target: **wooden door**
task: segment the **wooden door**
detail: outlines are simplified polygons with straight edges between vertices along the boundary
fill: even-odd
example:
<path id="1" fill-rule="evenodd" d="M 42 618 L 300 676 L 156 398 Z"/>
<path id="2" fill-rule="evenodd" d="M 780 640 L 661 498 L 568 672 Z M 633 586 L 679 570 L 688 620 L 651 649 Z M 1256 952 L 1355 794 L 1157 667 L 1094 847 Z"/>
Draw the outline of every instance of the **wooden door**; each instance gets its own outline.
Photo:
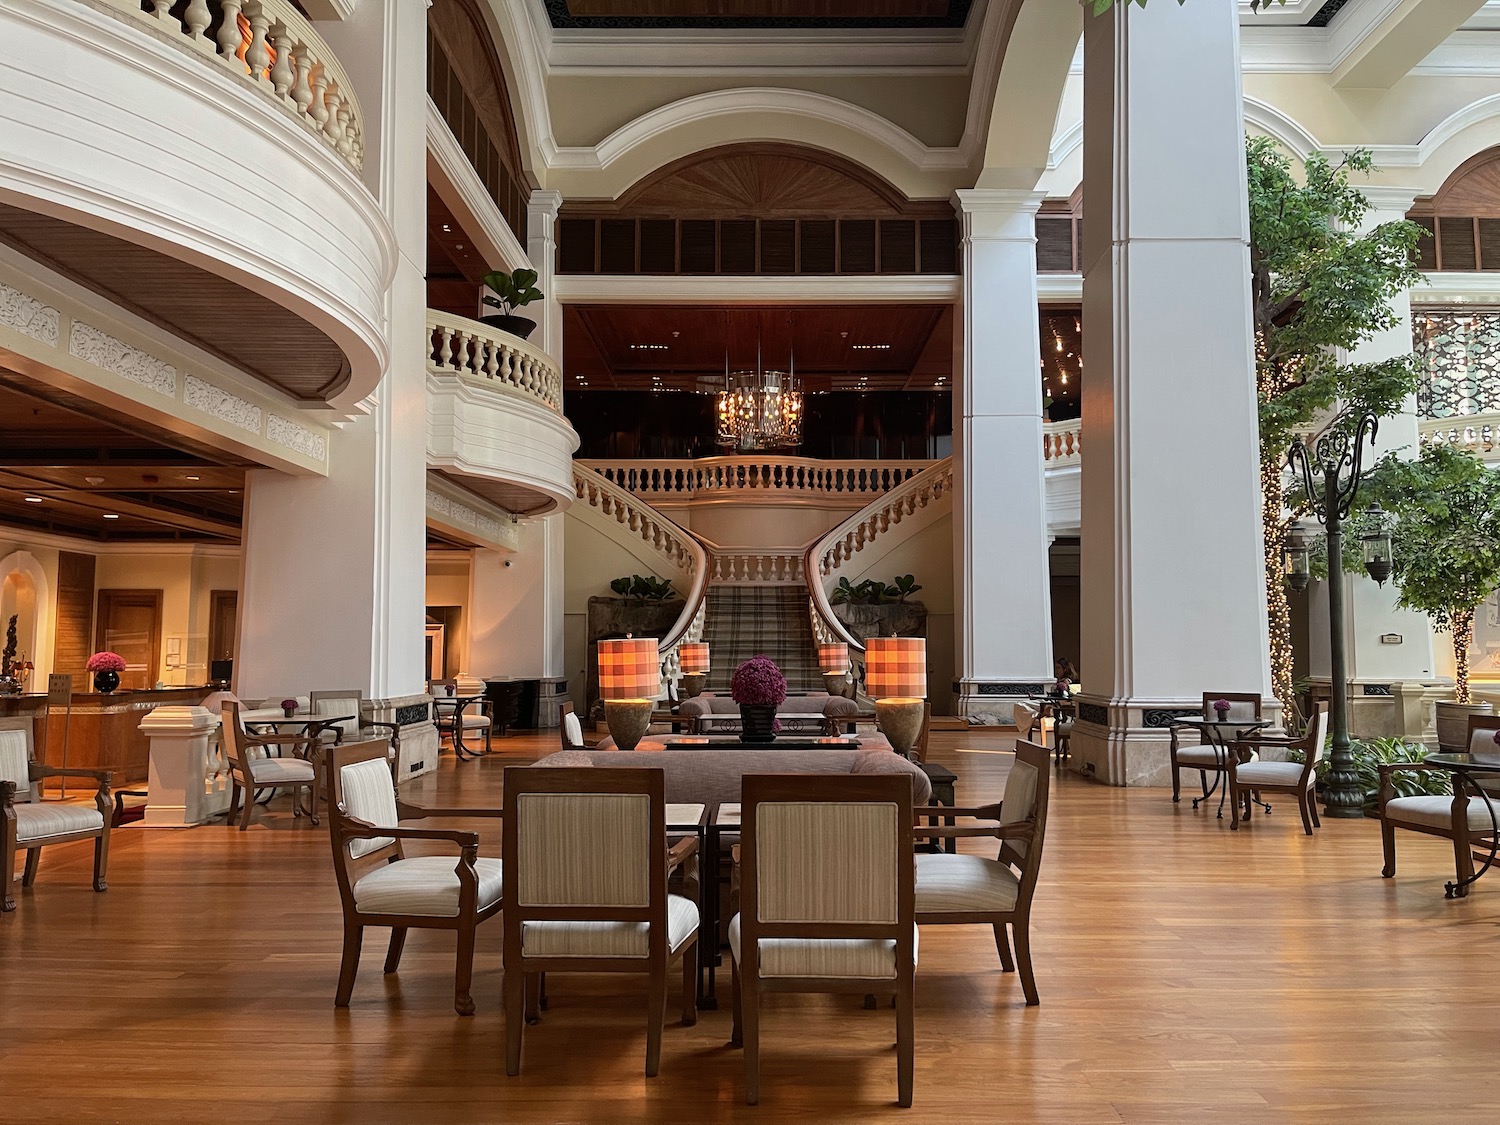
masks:
<path id="1" fill-rule="evenodd" d="M 208 642 L 208 663 L 233 659 L 236 634 L 237 608 L 237 590 L 211 590 L 210 595 L 210 616 Z"/>
<path id="2" fill-rule="evenodd" d="M 126 661 L 126 669 L 120 676 L 120 688 L 126 690 L 145 690 L 153 687 L 160 669 L 160 643 L 163 591 L 157 590 L 102 589 L 98 593 L 95 638 L 95 651 L 115 651 Z"/>

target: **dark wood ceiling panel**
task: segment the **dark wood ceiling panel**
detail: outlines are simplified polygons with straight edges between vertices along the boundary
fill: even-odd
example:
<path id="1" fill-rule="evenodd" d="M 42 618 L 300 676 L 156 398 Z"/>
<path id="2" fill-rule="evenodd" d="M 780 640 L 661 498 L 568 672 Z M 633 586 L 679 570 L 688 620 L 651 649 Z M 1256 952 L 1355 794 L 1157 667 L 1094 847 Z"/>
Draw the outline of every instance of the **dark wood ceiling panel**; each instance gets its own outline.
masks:
<path id="1" fill-rule="evenodd" d="M 104 233 L 0 203 L 0 241 L 48 265 L 108 299 L 298 399 L 323 400 L 343 387 L 351 374 L 345 356 L 328 336 L 280 305 L 229 280 L 159 252 Z"/>
<path id="2" fill-rule="evenodd" d="M 554 498 L 548 494 L 513 483 L 472 476 L 441 472 L 446 479 L 516 516 L 543 515 L 557 507 Z"/>
<path id="3" fill-rule="evenodd" d="M 544 0 L 550 22 L 556 28 L 612 29 L 617 28 L 807 28 L 811 27 L 862 28 L 963 28 L 973 0 Z"/>

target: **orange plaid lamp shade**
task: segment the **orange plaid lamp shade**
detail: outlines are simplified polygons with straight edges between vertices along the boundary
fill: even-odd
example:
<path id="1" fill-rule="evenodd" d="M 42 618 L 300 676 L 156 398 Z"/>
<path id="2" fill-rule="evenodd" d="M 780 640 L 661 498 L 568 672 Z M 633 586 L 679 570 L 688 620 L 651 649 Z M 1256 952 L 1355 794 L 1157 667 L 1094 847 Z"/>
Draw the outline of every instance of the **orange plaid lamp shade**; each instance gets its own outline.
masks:
<path id="1" fill-rule="evenodd" d="M 628 638 L 598 641 L 599 686 L 601 698 L 607 701 L 653 699 L 660 693 L 660 663 L 657 640 L 653 638 Z"/>
<path id="2" fill-rule="evenodd" d="M 927 694 L 927 678 L 925 637 L 875 637 L 866 641 L 866 692 L 875 699 L 903 698 L 925 698 Z"/>
<path id="3" fill-rule="evenodd" d="M 710 671 L 710 654 L 709 645 L 703 642 L 683 643 L 679 649 L 679 654 L 681 670 L 684 675 L 705 674 Z"/>
<path id="4" fill-rule="evenodd" d="M 821 671 L 827 674 L 839 674 L 847 671 L 850 663 L 848 645 L 844 643 L 821 643 L 818 647 L 819 664 Z"/>

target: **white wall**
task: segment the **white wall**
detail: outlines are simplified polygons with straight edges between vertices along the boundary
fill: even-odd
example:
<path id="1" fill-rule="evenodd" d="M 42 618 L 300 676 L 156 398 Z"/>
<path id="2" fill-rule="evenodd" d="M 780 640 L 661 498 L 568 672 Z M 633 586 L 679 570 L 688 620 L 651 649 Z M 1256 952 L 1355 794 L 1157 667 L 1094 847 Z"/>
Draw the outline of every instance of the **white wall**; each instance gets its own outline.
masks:
<path id="1" fill-rule="evenodd" d="M 109 589 L 162 590 L 161 651 L 159 667 L 151 678 L 168 686 L 200 685 L 208 682 L 207 652 L 210 617 L 210 591 L 217 589 L 238 590 L 239 578 L 239 554 L 214 547 L 169 553 L 107 554 L 98 556 L 95 575 L 96 605 L 99 591 Z M 175 658 L 169 653 L 174 644 L 178 650 Z"/>

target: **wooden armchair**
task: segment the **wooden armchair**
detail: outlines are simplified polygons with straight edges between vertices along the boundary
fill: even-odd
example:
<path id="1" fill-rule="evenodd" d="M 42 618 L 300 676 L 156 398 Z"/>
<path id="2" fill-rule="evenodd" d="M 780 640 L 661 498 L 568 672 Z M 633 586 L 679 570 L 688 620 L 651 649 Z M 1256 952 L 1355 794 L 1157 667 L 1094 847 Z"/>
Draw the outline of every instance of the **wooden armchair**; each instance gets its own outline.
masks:
<path id="1" fill-rule="evenodd" d="M 663 771 L 655 769 L 510 767 L 504 775 L 504 877 L 507 893 L 504 946 L 507 1074 L 519 1075 L 525 1023 L 537 1023 L 540 975 L 551 972 L 634 973 L 648 977 L 646 1077 L 654 1077 L 659 1069 L 670 962 L 680 958 L 682 971 L 682 1023 L 688 1027 L 696 1023 L 696 984 L 699 907 L 688 898 L 668 893 L 670 871 L 697 853 L 697 837 L 686 837 L 667 850 Z"/>
<path id="2" fill-rule="evenodd" d="M 226 761 L 230 768 L 231 802 L 226 821 L 233 824 L 243 788 L 245 804 L 239 827 L 240 831 L 247 831 L 259 792 L 264 789 L 291 788 L 294 793 L 294 816 L 301 817 L 300 789 L 308 789 L 311 822 L 314 826 L 318 825 L 318 786 L 314 764 L 305 757 L 295 756 L 299 747 L 308 756 L 316 749 L 316 739 L 304 735 L 278 734 L 255 736 L 247 733 L 240 717 L 239 701 L 227 700 L 222 703 L 220 738 Z M 294 757 L 269 756 L 266 752 L 271 748 L 293 748 Z"/>
<path id="3" fill-rule="evenodd" d="M 18 849 L 26 852 L 22 887 L 33 887 L 43 846 L 93 838 L 95 842 L 93 887 L 96 892 L 105 892 L 110 824 L 110 771 L 54 768 L 34 761 L 33 728 L 30 719 L 0 719 L 0 818 L 0 911 L 9 912 L 16 910 L 15 862 Z M 93 779 L 98 785 L 93 806 L 56 802 L 41 803 L 40 782 L 49 776 Z"/>
<path id="4" fill-rule="evenodd" d="M 595 748 L 595 744 L 590 743 L 585 739 L 581 722 L 571 702 L 563 702 L 559 708 L 559 732 L 562 750 L 587 750 Z"/>
<path id="5" fill-rule="evenodd" d="M 1258 803 L 1266 793 L 1277 792 L 1288 793 L 1296 798 L 1306 835 L 1312 835 L 1314 828 L 1321 826 L 1316 805 L 1316 768 L 1322 756 L 1328 721 L 1327 706 L 1317 708 L 1308 725 L 1307 733 L 1299 738 L 1283 738 L 1271 736 L 1251 736 L 1234 742 L 1227 757 L 1230 805 L 1233 812 L 1230 829 L 1238 829 L 1242 805 L 1244 819 L 1249 820 L 1252 793 Z M 1300 763 L 1288 761 L 1242 760 L 1242 752 L 1273 745 L 1301 750 L 1304 760 Z"/>
<path id="6" fill-rule="evenodd" d="M 1454 851 L 1456 880 L 1447 887 L 1449 897 L 1466 897 L 1474 876 L 1474 847 L 1490 838 L 1500 817 L 1500 794 L 1468 788 L 1457 775 L 1451 774 L 1454 790 L 1453 796 L 1435 795 L 1398 796 L 1394 776 L 1401 772 L 1449 771 L 1423 762 L 1380 763 L 1379 767 L 1378 813 L 1381 825 L 1384 863 L 1382 877 L 1393 878 L 1396 872 L 1395 830 L 1399 828 L 1449 839 Z M 1500 715 L 1470 715 L 1468 745 L 1471 752 L 1496 753 L 1494 735 L 1500 728 Z"/>
<path id="7" fill-rule="evenodd" d="M 393 765 L 398 757 L 400 738 L 400 725 L 365 718 L 363 714 L 363 692 L 357 689 L 314 691 L 309 694 L 309 713 L 314 716 L 352 714 L 353 718 L 323 729 L 319 735 L 324 744 L 364 741 L 382 737 L 388 740 L 390 748 L 389 758 Z"/>
<path id="8" fill-rule="evenodd" d="M 730 922 L 729 939 L 734 969 L 733 1042 L 745 1048 L 747 1104 L 759 1102 L 760 997 L 763 992 L 895 993 L 898 1104 L 912 1104 L 914 1060 L 914 981 L 917 956 L 911 787 L 904 775 L 837 776 L 746 775 L 743 781 L 741 856 L 741 909 Z"/>
<path id="9" fill-rule="evenodd" d="M 1202 731 L 1198 731 L 1199 744 L 1179 745 L 1179 734 L 1188 727 L 1173 724 L 1169 729 L 1170 739 L 1169 756 L 1174 804 L 1180 800 L 1181 770 L 1188 769 L 1199 771 L 1202 794 L 1205 799 L 1211 791 L 1208 775 L 1226 772 L 1214 745 Z M 1231 704 L 1227 717 L 1232 720 L 1261 719 L 1263 702 L 1259 693 L 1203 692 L 1202 697 L 1202 716 L 1206 719 L 1213 719 L 1216 713 L 1211 705 L 1220 699 Z"/>
<path id="10" fill-rule="evenodd" d="M 1016 760 L 1007 778 L 1001 803 L 968 809 L 927 808 L 914 810 L 919 816 L 936 814 L 974 818 L 985 823 L 960 823 L 953 827 L 919 827 L 916 834 L 923 837 L 988 836 L 999 839 L 998 857 L 993 860 L 972 854 L 921 854 L 916 857 L 916 919 L 919 924 L 991 924 L 1003 972 L 1019 971 L 1027 1006 L 1039 1004 L 1030 950 L 1029 931 L 1031 907 L 1040 868 L 1047 824 L 1050 778 L 1048 747 L 1022 740 L 1016 742 Z M 1012 962 L 1007 927 L 1014 939 L 1016 957 Z"/>
<path id="11" fill-rule="evenodd" d="M 472 1015 L 476 1008 L 470 994 L 476 925 L 501 911 L 502 871 L 500 859 L 478 858 L 478 833 L 471 831 L 400 827 L 398 821 L 434 817 L 497 817 L 496 809 L 423 808 L 397 800 L 384 740 L 334 746 L 326 753 L 331 845 L 344 919 L 344 943 L 335 1006 L 348 1007 L 358 968 L 364 927 L 390 927 L 391 937 L 384 972 L 397 972 L 409 927 L 456 930 L 455 1010 L 461 1015 Z M 403 844 L 406 840 L 440 841 L 456 846 L 460 855 L 404 856 Z"/>
<path id="12" fill-rule="evenodd" d="M 457 755 L 462 758 L 474 752 L 467 751 L 463 744 L 464 735 L 471 732 L 483 732 L 486 753 L 491 752 L 494 712 L 494 704 L 489 698 L 482 698 L 467 704 L 457 704 L 446 690 L 452 686 L 457 694 L 463 694 L 456 678 L 429 681 L 429 693 L 434 700 L 433 717 L 440 736 L 449 738 Z"/>

